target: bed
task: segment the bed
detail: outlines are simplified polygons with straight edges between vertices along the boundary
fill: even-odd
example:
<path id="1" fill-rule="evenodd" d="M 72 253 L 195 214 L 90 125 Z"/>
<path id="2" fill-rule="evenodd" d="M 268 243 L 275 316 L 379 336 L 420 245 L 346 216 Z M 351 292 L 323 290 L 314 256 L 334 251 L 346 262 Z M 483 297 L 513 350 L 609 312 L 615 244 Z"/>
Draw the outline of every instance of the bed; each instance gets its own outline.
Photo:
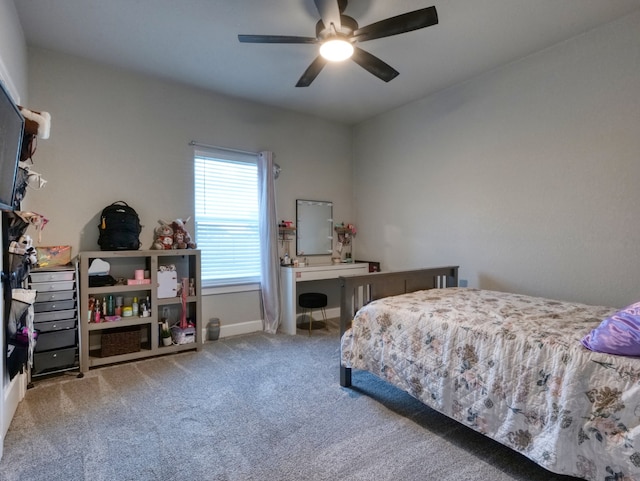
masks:
<path id="1" fill-rule="evenodd" d="M 485 290 L 457 287 L 458 268 L 454 266 L 401 272 L 379 273 L 341 278 L 341 351 L 340 384 L 346 388 L 352 385 L 352 369 L 368 371 L 410 394 L 428 406 L 517 451 L 552 472 L 597 481 L 640 480 L 640 358 L 594 352 L 581 345 L 581 339 L 617 309 Z"/>

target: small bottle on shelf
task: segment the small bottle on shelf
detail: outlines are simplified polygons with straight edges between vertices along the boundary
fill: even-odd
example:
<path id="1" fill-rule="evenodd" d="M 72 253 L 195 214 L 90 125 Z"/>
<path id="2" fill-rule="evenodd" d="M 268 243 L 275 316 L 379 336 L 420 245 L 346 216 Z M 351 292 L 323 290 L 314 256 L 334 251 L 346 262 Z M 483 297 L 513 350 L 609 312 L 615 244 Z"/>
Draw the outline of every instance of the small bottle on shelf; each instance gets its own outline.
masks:
<path id="1" fill-rule="evenodd" d="M 116 296 L 115 303 L 115 315 L 118 316 L 122 316 L 123 314 L 122 310 L 123 306 L 124 300 L 123 296 Z"/>
<path id="2" fill-rule="evenodd" d="M 139 309 L 138 298 L 136 297 L 133 298 L 132 307 L 132 315 L 135 316 L 139 316 Z"/>
<path id="3" fill-rule="evenodd" d="M 95 309 L 95 305 L 96 299 L 93 297 L 89 297 L 88 302 L 88 313 L 87 311 L 88 317 L 88 321 L 89 323 L 94 322 Z"/>
<path id="4" fill-rule="evenodd" d="M 115 315 L 114 295 L 109 295 L 107 299 L 107 307 L 106 311 L 108 316 L 112 316 Z"/>
<path id="5" fill-rule="evenodd" d="M 94 318 L 94 322 L 97 323 L 101 322 L 101 305 L 99 300 L 97 298 L 95 302 Z"/>

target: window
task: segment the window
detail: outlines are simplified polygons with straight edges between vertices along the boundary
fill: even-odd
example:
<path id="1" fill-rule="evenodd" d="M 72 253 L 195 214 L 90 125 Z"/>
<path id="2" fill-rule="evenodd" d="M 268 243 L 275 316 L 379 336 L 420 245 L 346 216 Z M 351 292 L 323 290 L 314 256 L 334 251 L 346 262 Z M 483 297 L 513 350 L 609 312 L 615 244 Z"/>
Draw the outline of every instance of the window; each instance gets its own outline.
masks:
<path id="1" fill-rule="evenodd" d="M 257 156 L 223 149 L 197 149 L 194 154 L 195 216 L 195 234 L 198 247 L 201 251 L 201 270 L 203 287 L 260 282 L 260 257 Z"/>

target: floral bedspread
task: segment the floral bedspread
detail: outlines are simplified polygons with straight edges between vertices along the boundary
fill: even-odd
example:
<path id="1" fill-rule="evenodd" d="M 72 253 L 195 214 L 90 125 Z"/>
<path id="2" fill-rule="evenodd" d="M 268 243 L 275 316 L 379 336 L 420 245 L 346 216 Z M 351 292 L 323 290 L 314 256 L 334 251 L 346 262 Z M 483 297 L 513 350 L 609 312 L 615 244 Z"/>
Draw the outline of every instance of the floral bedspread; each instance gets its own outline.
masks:
<path id="1" fill-rule="evenodd" d="M 447 288 L 421 291 L 373 301 L 359 311 L 341 341 L 343 366 L 372 372 L 437 410 L 521 453 L 552 472 L 601 481 L 640 481 L 640 359 L 591 352 L 580 344 L 580 340 L 616 309 L 477 289 Z"/>

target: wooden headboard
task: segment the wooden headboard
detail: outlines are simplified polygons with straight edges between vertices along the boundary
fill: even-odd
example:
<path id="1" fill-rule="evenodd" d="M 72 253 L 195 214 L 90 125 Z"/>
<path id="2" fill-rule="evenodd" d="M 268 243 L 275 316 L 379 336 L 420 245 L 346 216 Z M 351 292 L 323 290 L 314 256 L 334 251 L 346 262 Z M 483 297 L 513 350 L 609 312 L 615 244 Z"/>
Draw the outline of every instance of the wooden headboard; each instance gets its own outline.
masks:
<path id="1" fill-rule="evenodd" d="M 371 301 L 385 297 L 421 290 L 449 287 L 458 287 L 458 265 L 405 271 L 373 273 L 355 276 L 340 277 L 341 293 L 340 339 L 350 326 L 353 318 L 357 310 Z M 341 366 L 340 382 L 342 386 L 351 386 L 351 370 Z"/>

